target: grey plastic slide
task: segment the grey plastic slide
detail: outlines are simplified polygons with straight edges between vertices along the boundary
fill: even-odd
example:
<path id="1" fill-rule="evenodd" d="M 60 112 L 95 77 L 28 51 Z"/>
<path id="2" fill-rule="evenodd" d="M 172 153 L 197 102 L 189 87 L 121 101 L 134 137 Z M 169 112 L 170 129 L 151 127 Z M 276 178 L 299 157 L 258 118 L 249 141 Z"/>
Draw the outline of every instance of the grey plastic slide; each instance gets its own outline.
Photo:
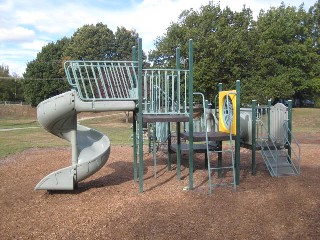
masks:
<path id="1" fill-rule="evenodd" d="M 36 185 L 35 189 L 50 190 L 73 190 L 75 185 L 80 181 L 85 179 L 99 170 L 106 162 L 110 153 L 110 143 L 109 138 L 102 133 L 84 126 L 77 124 L 77 112 L 84 112 L 122 111 L 130 111 L 135 109 L 135 101 L 106 101 L 84 102 L 77 95 L 76 91 L 73 90 L 50 98 L 40 103 L 37 108 L 37 115 L 39 123 L 49 132 L 59 137 L 67 140 L 71 142 L 72 150 L 72 165 L 58 170 L 49 174 L 45 177 Z M 47 159 L 50 160 L 50 155 Z"/>

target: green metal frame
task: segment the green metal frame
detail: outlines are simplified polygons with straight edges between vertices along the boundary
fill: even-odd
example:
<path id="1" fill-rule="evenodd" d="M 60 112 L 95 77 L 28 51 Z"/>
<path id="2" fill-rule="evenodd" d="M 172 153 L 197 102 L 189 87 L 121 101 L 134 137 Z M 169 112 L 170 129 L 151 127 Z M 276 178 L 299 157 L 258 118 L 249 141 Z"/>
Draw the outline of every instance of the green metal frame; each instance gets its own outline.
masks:
<path id="1" fill-rule="evenodd" d="M 143 92 L 142 83 L 143 79 L 142 56 L 142 40 L 143 39 L 139 38 L 138 43 L 138 74 L 137 78 L 138 86 L 138 108 L 136 112 L 138 116 L 138 125 L 139 133 L 137 138 L 136 129 L 137 131 L 136 122 L 136 116 L 134 116 L 133 132 L 134 144 L 133 142 L 134 152 L 134 177 L 136 181 L 139 176 L 139 191 L 143 193 L 143 167 L 144 169 L 143 160 Z M 189 129 L 190 135 L 189 146 L 190 150 L 189 157 L 189 190 L 193 189 L 193 123 L 193 42 L 191 38 L 189 41 L 189 74 L 188 89 L 189 111 Z M 178 179 L 181 180 L 181 152 L 180 129 L 180 122 L 176 123 L 177 137 L 177 149 L 178 147 L 177 156 L 177 163 Z M 178 75 L 180 72 L 180 48 L 176 48 L 176 68 Z M 168 170 L 172 169 L 171 168 L 171 155 L 172 154 L 168 153 Z M 137 155 L 139 155 L 139 175 L 137 172 Z M 132 50 L 133 60 L 135 59 L 135 50 Z M 170 124 L 168 130 L 168 135 L 172 134 L 171 133 Z M 180 89 L 178 88 L 178 95 L 180 99 Z M 138 138 L 139 142 L 138 144 L 136 140 Z M 178 86 L 181 84 L 178 81 Z M 138 152 L 136 150 L 138 146 Z M 184 106 L 184 111 L 186 110 Z M 178 80 L 180 79 L 178 76 Z"/>
<path id="2" fill-rule="evenodd" d="M 137 73 L 138 101 L 136 113 L 134 116 L 134 122 L 135 122 L 137 114 L 139 134 L 136 134 L 137 128 L 134 123 L 133 128 L 134 134 L 134 177 L 136 181 L 139 176 L 139 191 L 143 193 L 143 167 L 144 169 L 143 160 L 143 89 L 142 83 L 143 79 L 142 56 L 142 39 L 140 38 L 138 42 L 138 75 Z M 189 67 L 188 96 L 189 124 L 188 128 L 189 134 L 189 182 L 188 189 L 193 190 L 194 153 L 194 146 L 193 131 L 194 126 L 193 121 L 193 100 L 194 102 L 193 93 L 193 41 L 191 38 L 188 43 L 189 49 Z M 240 184 L 240 81 L 236 80 L 236 90 L 237 94 L 236 97 L 237 101 L 236 110 L 237 113 L 236 118 L 236 125 L 235 156 L 236 185 Z M 181 152 L 180 129 L 180 122 L 176 123 L 177 139 L 177 171 L 178 179 L 181 180 Z M 176 48 L 176 69 L 179 74 L 180 72 L 180 48 Z M 171 154 L 169 148 L 168 159 L 168 170 L 171 170 Z M 218 160 L 218 164 L 222 166 L 222 154 L 219 153 Z M 139 156 L 139 174 L 137 171 L 137 153 Z M 171 133 L 170 124 L 168 130 L 168 137 Z M 222 91 L 222 85 L 220 82 L 219 87 L 219 91 Z M 134 50 L 133 50 L 133 61 L 135 58 Z M 219 170 L 219 176 L 222 176 L 222 172 Z M 168 142 L 168 147 L 171 145 Z M 139 141 L 136 141 L 137 137 Z M 136 150 L 138 146 L 138 151 Z"/>
<path id="3" fill-rule="evenodd" d="M 194 161 L 193 156 L 194 158 L 193 147 L 193 42 L 191 38 L 189 41 L 189 89 L 188 93 L 189 107 L 189 190 L 193 190 L 193 179 Z"/>
<path id="4" fill-rule="evenodd" d="M 257 121 L 256 123 L 257 115 L 257 102 L 256 100 L 252 100 L 252 148 L 251 146 L 252 152 L 252 163 L 251 167 L 252 175 L 256 175 L 256 149 L 257 149 L 256 145 L 257 135 L 258 135 L 256 127 Z M 288 100 L 288 130 L 289 128 L 288 135 L 288 142 L 291 147 L 292 141 L 292 135 L 291 137 L 292 131 L 292 100 Z M 271 122 L 270 118 L 271 100 L 271 99 L 268 100 L 267 109 L 267 130 L 269 134 L 270 132 L 270 122 Z M 291 160 L 291 149 L 289 146 L 288 151 L 288 155 Z"/>
<path id="5" fill-rule="evenodd" d="M 143 99 L 142 98 L 142 90 L 143 92 L 142 85 L 142 40 L 143 39 L 139 38 L 138 43 L 138 114 L 139 134 L 139 190 L 141 194 L 143 191 L 143 171 L 144 167 L 143 162 L 143 120 L 142 103 Z"/>

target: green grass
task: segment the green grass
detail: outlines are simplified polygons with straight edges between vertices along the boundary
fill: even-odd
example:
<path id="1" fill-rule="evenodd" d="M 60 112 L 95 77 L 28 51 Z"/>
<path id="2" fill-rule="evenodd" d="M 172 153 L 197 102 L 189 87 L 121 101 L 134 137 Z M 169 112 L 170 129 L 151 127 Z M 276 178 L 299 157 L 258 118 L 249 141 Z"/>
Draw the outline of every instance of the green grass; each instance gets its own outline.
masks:
<path id="1" fill-rule="evenodd" d="M 320 109 L 318 108 L 293 108 L 293 124 L 292 122 L 293 128 L 293 132 L 304 132 L 309 133 L 316 132 L 320 132 Z"/>
<path id="2" fill-rule="evenodd" d="M 9 117 L 7 118 L 1 118 L 0 121 L 0 129 L 17 128 L 34 127 L 40 127 L 39 123 L 34 119 L 30 118 L 17 118 Z"/>
<path id="3" fill-rule="evenodd" d="M 41 127 L 35 119 L 17 118 L 0 118 L 0 129 L 17 128 L 26 128 L 13 131 L 0 131 L 0 158 L 31 148 L 36 148 L 57 147 L 61 146 L 66 147 L 70 147 L 70 144 L 65 140 L 59 138 L 47 132 L 43 129 Z M 104 117 L 84 120 L 80 122 L 81 124 L 95 129 L 102 132 L 108 136 L 112 145 L 131 145 L 132 143 L 131 134 L 132 136 L 131 122 L 125 124 L 125 116 L 123 112 L 118 112 Z M 293 132 L 320 132 L 320 109 L 310 108 L 293 108 Z"/>
<path id="4" fill-rule="evenodd" d="M 41 128 L 32 128 L 28 129 L 24 129 L 12 131 L 0 132 L 0 159 L 14 153 L 20 152 L 26 149 L 33 148 L 49 147 L 56 146 L 69 146 L 68 142 L 57 137 L 47 132 Z"/>
<path id="5" fill-rule="evenodd" d="M 125 123 L 125 117 L 124 113 L 117 113 L 119 114 L 110 115 L 105 117 L 99 118 L 90 119 L 81 121 L 81 123 L 79 124 L 89 127 L 93 128 L 103 133 L 108 136 L 111 142 L 111 144 L 116 145 L 131 145 L 132 143 L 131 134 L 132 136 L 132 128 L 131 130 L 132 123 Z"/>
<path id="6" fill-rule="evenodd" d="M 25 128 L 12 131 L 0 131 L 0 158 L 3 158 L 9 155 L 31 148 L 61 147 L 69 147 L 70 143 L 65 140 L 46 132 L 35 119 L 15 118 L 0 118 L 0 130 L 4 129 L 19 128 Z M 131 135 L 132 135 L 131 123 L 125 123 L 125 117 L 124 113 L 116 114 L 101 118 L 91 119 L 81 121 L 81 124 L 95 129 L 102 132 L 108 136 L 112 145 L 131 145 L 132 143 Z"/>

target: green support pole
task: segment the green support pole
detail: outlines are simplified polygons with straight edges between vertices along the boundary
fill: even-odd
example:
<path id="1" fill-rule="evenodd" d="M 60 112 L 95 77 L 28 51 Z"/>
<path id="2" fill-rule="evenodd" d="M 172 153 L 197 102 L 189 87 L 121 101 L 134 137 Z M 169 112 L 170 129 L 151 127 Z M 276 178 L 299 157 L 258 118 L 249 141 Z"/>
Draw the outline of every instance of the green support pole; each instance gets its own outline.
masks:
<path id="1" fill-rule="evenodd" d="M 218 177 L 221 178 L 222 178 L 222 152 L 218 152 Z M 221 151 L 222 149 L 222 141 L 218 143 L 218 151 Z M 218 86 L 219 92 L 223 91 L 222 90 L 222 83 L 219 83 Z M 218 101 L 218 106 L 219 104 L 219 99 Z M 214 110 L 217 111 L 217 108 Z M 219 109 L 219 106 L 218 107 Z M 219 120 L 220 122 L 220 119 Z M 221 120 L 222 122 L 222 119 Z M 218 130 L 219 132 L 219 129 Z"/>
<path id="2" fill-rule="evenodd" d="M 288 127 L 289 131 L 288 132 L 288 136 L 289 146 L 291 146 L 292 136 L 291 137 L 292 129 L 292 100 L 288 100 Z M 288 150 L 288 155 L 291 162 L 291 147 L 289 147 Z"/>
<path id="3" fill-rule="evenodd" d="M 251 139 L 252 137 L 252 167 L 251 165 L 252 171 L 252 175 L 255 175 L 256 173 L 256 112 L 257 102 L 256 100 L 252 100 L 252 134 Z"/>
<path id="4" fill-rule="evenodd" d="M 268 108 L 267 112 L 268 122 L 268 134 L 270 134 L 270 115 L 271 103 L 271 99 L 269 99 L 268 102 Z"/>
<path id="5" fill-rule="evenodd" d="M 180 57 L 181 59 L 180 54 L 181 56 L 180 52 L 180 48 L 178 48 L 180 47 L 176 48 L 176 68 L 178 72 L 177 87 L 177 99 L 178 105 L 177 103 L 178 108 L 180 108 L 180 101 L 181 103 L 180 94 L 181 96 L 180 89 L 180 70 L 181 68 Z M 180 109 L 177 109 L 175 110 L 180 113 Z"/>
<path id="6" fill-rule="evenodd" d="M 177 172 L 178 180 L 181 180 L 181 148 L 180 129 L 180 122 L 177 122 L 176 125 L 177 143 Z M 180 108 L 180 100 L 181 102 L 180 95 L 180 71 L 181 67 L 180 58 L 180 48 L 176 48 L 176 67 L 178 71 L 178 75 L 177 92 L 178 101 L 177 99 L 178 105 L 179 108 Z M 180 109 L 177 109 L 177 110 L 180 114 Z"/>
<path id="7" fill-rule="evenodd" d="M 153 142 L 152 140 L 153 146 L 153 151 L 154 167 L 154 176 L 156 179 L 157 173 L 157 166 L 156 166 L 157 164 L 156 159 L 157 161 L 156 154 L 157 150 L 156 139 L 156 123 L 153 123 Z"/>
<path id="8" fill-rule="evenodd" d="M 177 138 L 177 172 L 178 180 L 181 180 L 181 144 L 180 127 L 181 126 L 180 122 L 177 122 L 176 128 Z"/>
<path id="9" fill-rule="evenodd" d="M 171 171 L 172 155 L 171 152 L 170 148 L 171 150 L 171 125 L 169 121 L 168 123 L 168 133 L 167 131 L 168 137 L 168 171 Z"/>
<path id="10" fill-rule="evenodd" d="M 133 46 L 132 49 L 132 60 L 133 62 L 137 61 L 137 51 L 135 46 Z M 136 88 L 137 86 L 137 84 L 136 79 L 133 79 L 133 87 Z"/>
<path id="11" fill-rule="evenodd" d="M 139 96 L 138 103 L 138 107 L 139 115 L 138 113 L 139 131 L 139 190 L 141 194 L 143 191 L 143 167 L 144 169 L 143 160 L 143 120 L 142 116 L 143 112 L 142 105 L 143 98 L 142 93 L 142 40 L 143 39 L 139 38 L 138 43 L 138 98 Z"/>
<path id="12" fill-rule="evenodd" d="M 137 129 L 136 116 L 137 112 L 135 109 L 133 112 L 133 146 L 134 164 L 134 180 L 136 183 L 138 179 L 137 166 Z M 132 48 L 132 60 L 133 62 L 136 61 L 136 48 L 134 45 Z M 136 81 L 136 79 L 133 79 L 133 87 L 135 88 L 137 84 Z"/>
<path id="13" fill-rule="evenodd" d="M 240 183 L 240 80 L 237 80 L 236 83 L 236 93 L 237 91 L 236 98 L 236 132 L 235 151 L 235 160 L 236 180 L 236 184 L 239 185 Z"/>
<path id="14" fill-rule="evenodd" d="M 189 82 L 188 86 L 189 110 L 189 190 L 193 190 L 193 171 L 194 167 L 193 156 L 193 42 L 191 38 L 189 41 Z"/>
<path id="15" fill-rule="evenodd" d="M 136 118 L 136 111 L 133 111 L 133 146 L 134 162 L 134 179 L 135 183 L 138 179 L 137 167 L 137 135 Z"/>

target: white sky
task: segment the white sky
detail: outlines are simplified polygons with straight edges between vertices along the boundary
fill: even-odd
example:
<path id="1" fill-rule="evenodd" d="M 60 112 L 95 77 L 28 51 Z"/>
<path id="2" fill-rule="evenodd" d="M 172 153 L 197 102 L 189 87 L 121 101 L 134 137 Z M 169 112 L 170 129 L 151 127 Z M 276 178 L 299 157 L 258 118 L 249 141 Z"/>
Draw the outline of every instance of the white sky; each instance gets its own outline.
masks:
<path id="1" fill-rule="evenodd" d="M 111 30 L 115 32 L 117 27 L 124 26 L 127 30 L 135 29 L 143 39 L 143 49 L 147 52 L 154 47 L 153 43 L 156 37 L 163 35 L 171 22 L 176 22 L 180 13 L 184 10 L 192 8 L 197 10 L 203 5 L 208 4 L 209 0 L 93 0 L 89 1 L 85 0 L 32 0 L 28 1 L 22 0 L 0 0 L 0 64 L 8 65 L 11 74 L 15 73 L 21 76 L 24 73 L 27 63 L 35 59 L 37 54 L 43 46 L 50 42 L 54 42 L 65 36 L 70 37 L 80 27 L 86 24 L 94 24 L 101 22 L 108 25 Z M 272 6 L 276 7 L 280 5 L 283 0 L 221 0 L 220 4 L 222 8 L 228 6 L 234 11 L 241 11 L 244 5 L 253 11 L 255 17 L 261 9 L 267 10 Z M 303 3 L 306 10 L 311 6 L 315 4 L 316 0 L 288 0 L 284 2 L 286 6 L 294 6 L 298 7 Z M 215 4 L 219 1 L 213 1 Z"/>

